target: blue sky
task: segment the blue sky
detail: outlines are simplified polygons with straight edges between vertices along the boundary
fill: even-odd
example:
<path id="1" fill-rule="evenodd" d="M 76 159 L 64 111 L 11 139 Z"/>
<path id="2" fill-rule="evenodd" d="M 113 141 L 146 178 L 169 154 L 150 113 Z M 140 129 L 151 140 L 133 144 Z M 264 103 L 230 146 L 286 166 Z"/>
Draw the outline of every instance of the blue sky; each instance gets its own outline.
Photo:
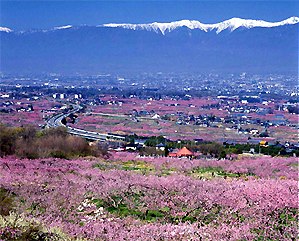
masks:
<path id="1" fill-rule="evenodd" d="M 292 16 L 298 16 L 299 10 L 299 1 L 295 0 L 291 1 L 271 1 L 267 0 L 261 1 L 246 0 L 232 1 L 166 1 L 68 1 L 18 1 L 0 0 L 0 26 L 7 27 L 16 31 L 31 28 L 46 29 L 70 24 L 75 25 L 87 24 L 88 25 L 97 25 L 107 23 L 135 23 L 168 22 L 185 19 L 193 20 L 197 20 L 203 23 L 214 23 L 226 20 L 235 17 L 257 19 L 261 19 L 267 21 L 280 21 Z"/>

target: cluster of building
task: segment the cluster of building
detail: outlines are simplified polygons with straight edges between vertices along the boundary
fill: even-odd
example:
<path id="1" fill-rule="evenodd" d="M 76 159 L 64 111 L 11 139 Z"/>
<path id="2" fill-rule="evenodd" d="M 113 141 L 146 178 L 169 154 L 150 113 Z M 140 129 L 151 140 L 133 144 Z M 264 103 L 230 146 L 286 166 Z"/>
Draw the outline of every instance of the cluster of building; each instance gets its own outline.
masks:
<path id="1" fill-rule="evenodd" d="M 26 104 L 23 103 L 18 101 L 17 102 L 13 102 L 13 101 L 8 100 L 6 101 L 0 102 L 0 112 L 4 113 L 8 113 L 16 111 L 19 112 L 30 112 L 34 111 L 34 107 L 33 107 L 32 103 Z"/>

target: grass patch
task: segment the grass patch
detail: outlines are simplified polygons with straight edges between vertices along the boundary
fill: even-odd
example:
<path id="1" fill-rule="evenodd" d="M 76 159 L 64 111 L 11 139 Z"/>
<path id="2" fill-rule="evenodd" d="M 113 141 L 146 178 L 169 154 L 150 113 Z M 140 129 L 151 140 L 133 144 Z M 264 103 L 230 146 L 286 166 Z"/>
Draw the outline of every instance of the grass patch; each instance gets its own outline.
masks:
<path id="1" fill-rule="evenodd" d="M 218 174 L 219 173 L 223 172 L 223 169 L 219 167 L 197 167 L 190 170 L 190 171 L 194 173 L 204 173 L 208 172 L 212 173 L 213 172 Z"/>
<path id="2" fill-rule="evenodd" d="M 91 167 L 96 168 L 97 168 L 103 171 L 105 170 L 118 169 L 117 167 L 118 167 L 117 165 L 105 163 L 99 163 L 95 164 Z"/>

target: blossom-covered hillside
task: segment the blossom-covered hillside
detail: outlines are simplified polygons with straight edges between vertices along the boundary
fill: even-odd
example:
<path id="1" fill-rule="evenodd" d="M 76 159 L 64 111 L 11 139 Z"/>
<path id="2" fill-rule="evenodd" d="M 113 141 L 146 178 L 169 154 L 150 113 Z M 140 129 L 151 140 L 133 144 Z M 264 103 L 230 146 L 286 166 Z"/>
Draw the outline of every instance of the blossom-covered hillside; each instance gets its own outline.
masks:
<path id="1" fill-rule="evenodd" d="M 75 160 L 68 160 L 51 158 L 30 160 L 7 157 L 0 159 L 0 184 L 1 188 L 0 199 L 0 240 L 6 240 L 297 240 L 298 200 L 298 163 L 296 158 L 278 158 L 262 157 L 254 159 L 244 159 L 233 161 L 199 160 L 139 157 L 131 153 L 113 154 L 109 159 L 86 158 Z"/>

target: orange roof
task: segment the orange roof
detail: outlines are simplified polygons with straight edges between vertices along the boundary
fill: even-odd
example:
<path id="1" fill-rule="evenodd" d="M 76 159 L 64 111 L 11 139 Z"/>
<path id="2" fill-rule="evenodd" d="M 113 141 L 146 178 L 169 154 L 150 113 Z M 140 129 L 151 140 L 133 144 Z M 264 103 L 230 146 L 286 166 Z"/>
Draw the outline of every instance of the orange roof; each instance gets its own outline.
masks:
<path id="1" fill-rule="evenodd" d="M 189 156 L 193 155 L 193 152 L 192 152 L 185 147 L 184 147 L 179 151 L 177 152 L 177 156 Z"/>

